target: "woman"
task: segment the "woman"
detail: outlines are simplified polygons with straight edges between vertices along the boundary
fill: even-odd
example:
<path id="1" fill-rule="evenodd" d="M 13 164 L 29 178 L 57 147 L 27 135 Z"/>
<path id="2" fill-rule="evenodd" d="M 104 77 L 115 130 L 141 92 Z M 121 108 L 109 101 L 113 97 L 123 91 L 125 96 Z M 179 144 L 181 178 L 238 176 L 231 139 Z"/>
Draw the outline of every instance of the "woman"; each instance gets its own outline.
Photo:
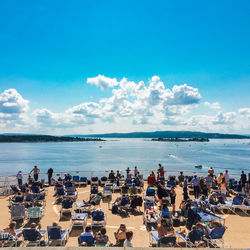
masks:
<path id="1" fill-rule="evenodd" d="M 223 177 L 220 185 L 221 191 L 222 194 L 226 195 L 227 193 L 227 184 L 225 178 L 226 177 Z"/>

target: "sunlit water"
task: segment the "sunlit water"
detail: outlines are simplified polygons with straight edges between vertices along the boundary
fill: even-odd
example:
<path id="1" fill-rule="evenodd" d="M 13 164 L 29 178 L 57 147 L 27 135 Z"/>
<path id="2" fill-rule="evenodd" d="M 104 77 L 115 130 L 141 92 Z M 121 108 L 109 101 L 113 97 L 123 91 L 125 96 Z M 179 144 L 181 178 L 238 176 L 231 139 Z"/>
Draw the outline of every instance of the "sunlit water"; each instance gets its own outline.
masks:
<path id="1" fill-rule="evenodd" d="M 210 140 L 210 142 L 157 142 L 141 139 L 119 139 L 117 140 L 110 140 L 103 142 L 71 142 L 49 143 L 0 143 L 0 175 L 16 174 L 18 170 L 22 170 L 24 173 L 28 173 L 34 165 L 38 165 L 42 172 L 47 172 L 47 169 L 51 167 L 56 171 L 85 170 L 95 170 L 126 169 L 128 166 L 132 168 L 137 165 L 139 169 L 157 169 L 157 164 L 162 163 L 167 170 L 181 170 L 198 171 L 193 167 L 199 164 L 203 165 L 202 171 L 206 171 L 211 166 L 218 172 L 227 169 L 232 173 L 240 173 L 241 169 L 250 172 L 250 140 Z"/>

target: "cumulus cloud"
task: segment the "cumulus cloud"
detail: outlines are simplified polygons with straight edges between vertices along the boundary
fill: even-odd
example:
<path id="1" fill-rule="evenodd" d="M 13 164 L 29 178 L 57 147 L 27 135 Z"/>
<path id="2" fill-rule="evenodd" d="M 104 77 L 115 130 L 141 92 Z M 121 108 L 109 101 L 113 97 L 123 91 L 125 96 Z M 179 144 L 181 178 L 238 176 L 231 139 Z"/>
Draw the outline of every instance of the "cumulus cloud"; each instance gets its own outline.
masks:
<path id="1" fill-rule="evenodd" d="M 225 113 L 219 112 L 213 120 L 213 124 L 231 124 L 235 122 L 236 114 L 235 112 L 229 112 Z"/>
<path id="2" fill-rule="evenodd" d="M 204 105 L 213 110 L 216 110 L 221 109 L 221 106 L 219 102 L 209 103 L 211 102 L 205 102 Z"/>
<path id="3" fill-rule="evenodd" d="M 110 88 L 114 88 L 113 87 L 118 85 L 120 83 L 115 79 L 117 78 L 112 78 L 106 77 L 102 75 L 99 74 L 97 77 L 89 78 L 87 78 L 87 84 L 90 84 L 98 86 L 103 90 Z"/>
<path id="4" fill-rule="evenodd" d="M 6 90 L 2 93 L 0 93 L 0 113 L 7 114 L 20 114 L 28 111 L 29 107 L 29 101 L 22 98 L 22 96 L 14 89 L 9 89 L 7 90 Z"/>
<path id="5" fill-rule="evenodd" d="M 242 108 L 237 111 L 241 114 L 239 115 L 241 115 L 247 118 L 248 119 L 250 119 L 250 108 Z"/>

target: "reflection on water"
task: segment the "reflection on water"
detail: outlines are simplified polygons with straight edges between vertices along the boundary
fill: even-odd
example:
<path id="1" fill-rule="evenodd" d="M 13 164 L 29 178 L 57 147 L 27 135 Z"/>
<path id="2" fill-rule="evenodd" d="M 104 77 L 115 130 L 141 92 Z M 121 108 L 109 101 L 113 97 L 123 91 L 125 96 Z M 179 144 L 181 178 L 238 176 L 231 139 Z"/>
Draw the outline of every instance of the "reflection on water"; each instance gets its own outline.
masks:
<path id="1" fill-rule="evenodd" d="M 71 142 L 49 143 L 0 143 L 0 171 L 1 175 L 10 174 L 16 174 L 19 169 L 26 173 L 30 171 L 34 165 L 38 165 L 42 172 L 46 172 L 48 168 L 53 167 L 55 171 L 86 170 L 123 169 L 137 165 L 139 169 L 156 169 L 159 162 L 163 164 L 166 169 L 173 170 L 189 170 L 193 171 L 195 165 L 203 165 L 203 170 L 207 169 L 211 166 L 217 170 L 229 169 L 231 173 L 239 173 L 241 170 L 250 171 L 250 149 L 249 140 L 212 140 L 208 143 L 204 142 L 168 142 L 146 141 L 142 139 L 121 139 L 102 142 Z"/>

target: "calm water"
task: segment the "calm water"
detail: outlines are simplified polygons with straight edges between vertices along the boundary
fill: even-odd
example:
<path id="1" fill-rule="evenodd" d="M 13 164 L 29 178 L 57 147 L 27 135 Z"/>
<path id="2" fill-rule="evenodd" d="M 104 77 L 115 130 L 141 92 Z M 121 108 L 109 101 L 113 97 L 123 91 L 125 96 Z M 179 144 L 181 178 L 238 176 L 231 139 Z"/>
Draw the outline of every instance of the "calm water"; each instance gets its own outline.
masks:
<path id="1" fill-rule="evenodd" d="M 203 171 L 208 169 L 211 165 L 216 171 L 227 169 L 232 173 L 240 173 L 241 169 L 250 172 L 250 140 L 212 140 L 206 143 L 190 142 L 181 142 L 177 143 L 169 142 L 158 142 L 146 141 L 142 139 L 121 139 L 117 140 L 100 142 L 77 142 L 47 143 L 0 143 L 0 175 L 16 174 L 19 169 L 26 173 L 30 171 L 34 165 L 38 165 L 42 172 L 46 172 L 48 168 L 53 167 L 54 171 L 87 170 L 96 170 L 125 169 L 129 166 L 133 168 L 136 164 L 139 169 L 156 169 L 159 162 L 163 164 L 165 169 L 174 170 L 188 170 L 195 171 L 194 166 L 198 164 L 203 165 Z"/>

